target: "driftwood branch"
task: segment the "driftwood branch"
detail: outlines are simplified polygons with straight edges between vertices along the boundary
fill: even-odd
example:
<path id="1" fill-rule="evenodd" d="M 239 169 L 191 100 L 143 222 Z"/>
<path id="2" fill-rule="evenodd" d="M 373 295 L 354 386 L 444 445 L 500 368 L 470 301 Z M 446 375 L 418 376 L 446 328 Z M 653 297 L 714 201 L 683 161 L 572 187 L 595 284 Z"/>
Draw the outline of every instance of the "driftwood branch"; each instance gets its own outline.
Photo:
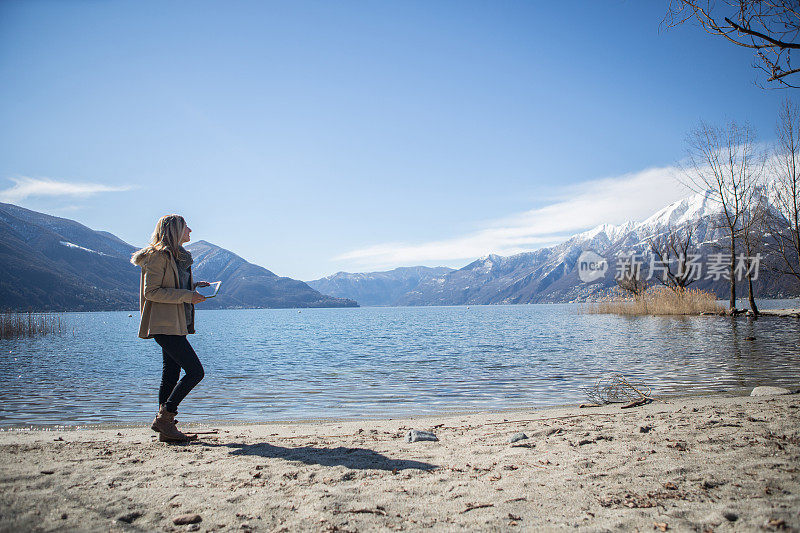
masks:
<path id="1" fill-rule="evenodd" d="M 602 405 L 614 403 L 622 403 L 630 407 L 635 406 L 630 404 L 644 400 L 646 404 L 653 399 L 651 388 L 645 384 L 633 382 L 621 374 L 614 374 L 612 375 L 598 379 L 594 386 L 585 389 L 586 394 L 593 403 Z M 641 402 L 635 405 L 642 405 Z"/>
<path id="2" fill-rule="evenodd" d="M 494 504 L 489 503 L 491 504 L 468 505 L 462 512 L 461 510 L 461 514 L 464 514 L 470 511 L 477 509 L 483 508 L 494 507 Z"/>

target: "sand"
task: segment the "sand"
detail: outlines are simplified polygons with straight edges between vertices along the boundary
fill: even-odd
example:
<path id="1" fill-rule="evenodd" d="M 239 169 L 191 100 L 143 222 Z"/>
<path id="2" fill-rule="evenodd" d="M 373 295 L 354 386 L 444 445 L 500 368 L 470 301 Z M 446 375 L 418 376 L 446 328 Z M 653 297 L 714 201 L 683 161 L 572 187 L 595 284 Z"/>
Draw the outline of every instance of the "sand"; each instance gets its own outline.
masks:
<path id="1" fill-rule="evenodd" d="M 795 396 L 674 398 L 623 411 L 618 405 L 587 409 L 577 407 L 386 420 L 217 426 L 220 432 L 184 446 L 159 443 L 149 429 L 138 427 L 53 431 L 9 431 L 0 433 L 0 530 L 175 531 L 321 531 L 450 530 L 711 531 L 794 530 L 800 529 L 800 394 Z M 404 436 L 409 429 L 434 430 L 440 441 L 406 443 Z M 202 518 L 198 524 L 174 526 L 173 518 L 194 512 Z M 530 437 L 510 445 L 509 437 L 519 431 Z"/>

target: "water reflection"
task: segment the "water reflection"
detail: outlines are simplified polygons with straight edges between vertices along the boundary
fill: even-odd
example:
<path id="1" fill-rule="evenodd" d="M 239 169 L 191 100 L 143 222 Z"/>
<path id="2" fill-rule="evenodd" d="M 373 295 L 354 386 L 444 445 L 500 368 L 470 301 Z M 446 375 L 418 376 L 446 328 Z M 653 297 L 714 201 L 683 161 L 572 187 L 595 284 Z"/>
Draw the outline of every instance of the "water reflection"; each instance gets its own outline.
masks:
<path id="1" fill-rule="evenodd" d="M 626 317 L 580 314 L 570 305 L 450 307 L 289 310 L 197 311 L 200 333 L 191 339 L 206 368 L 206 378 L 181 406 L 181 419 L 279 420 L 309 418 L 399 416 L 455 410 L 532 407 L 585 401 L 583 389 L 601 375 L 617 371 L 652 385 L 656 395 L 740 390 L 762 384 L 798 387 L 800 371 L 800 330 L 797 319 L 765 317 L 755 321 L 742 317 Z M 138 316 L 124 312 L 70 314 L 67 319 L 75 334 L 0 342 L 0 425 L 143 422 L 153 415 L 160 374 L 160 351 L 154 341 L 137 340 Z M 798 302 L 773 302 L 772 306 L 798 306 Z"/>

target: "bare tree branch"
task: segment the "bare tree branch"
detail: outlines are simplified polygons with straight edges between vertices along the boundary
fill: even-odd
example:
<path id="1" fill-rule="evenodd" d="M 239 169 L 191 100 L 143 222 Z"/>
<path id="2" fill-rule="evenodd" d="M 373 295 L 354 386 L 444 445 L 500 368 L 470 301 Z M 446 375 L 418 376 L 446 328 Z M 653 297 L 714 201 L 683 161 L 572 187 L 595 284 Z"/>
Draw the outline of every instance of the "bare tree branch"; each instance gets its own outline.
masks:
<path id="1" fill-rule="evenodd" d="M 689 267 L 690 258 L 694 251 L 692 241 L 694 230 L 690 225 L 681 230 L 668 228 L 664 234 L 652 237 L 648 240 L 651 252 L 659 261 L 663 270 L 663 276 L 657 279 L 667 287 L 677 292 L 681 292 L 697 279 Z M 673 260 L 676 264 L 672 266 Z"/>
<path id="2" fill-rule="evenodd" d="M 770 43 L 780 48 L 785 48 L 800 49 L 800 44 L 796 43 L 788 43 L 774 39 L 760 32 L 739 25 L 732 21 L 727 16 L 723 19 L 730 24 L 736 31 L 765 40 Z M 764 45 L 759 47 L 765 47 Z"/>
<path id="3" fill-rule="evenodd" d="M 800 49 L 800 3 L 796 0 L 671 0 L 662 24 L 670 28 L 683 24 L 691 20 L 697 21 L 707 33 L 723 37 L 735 45 L 755 50 L 754 66 L 768 74 L 765 81 L 775 83 L 774 88 L 795 88 L 799 86 L 787 80 L 800 73 L 800 69 L 792 67 L 790 51 Z"/>
<path id="4" fill-rule="evenodd" d="M 775 75 L 769 78 L 768 81 L 771 81 L 778 80 L 788 75 L 794 74 L 795 73 L 800 72 L 800 68 L 796 69 L 795 69 L 788 71 L 783 72 L 777 75 Z"/>

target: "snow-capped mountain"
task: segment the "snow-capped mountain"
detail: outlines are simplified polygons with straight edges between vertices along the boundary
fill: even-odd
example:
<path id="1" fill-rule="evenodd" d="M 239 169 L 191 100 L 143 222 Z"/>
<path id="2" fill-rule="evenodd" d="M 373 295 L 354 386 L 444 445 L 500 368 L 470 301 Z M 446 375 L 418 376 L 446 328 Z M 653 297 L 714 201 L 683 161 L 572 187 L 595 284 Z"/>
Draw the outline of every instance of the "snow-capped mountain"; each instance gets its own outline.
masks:
<path id="1" fill-rule="evenodd" d="M 713 199 L 710 193 L 693 195 L 675 202 L 661 209 L 646 219 L 639 222 L 629 221 L 619 225 L 603 224 L 574 236 L 567 242 L 580 243 L 588 243 L 604 248 L 603 243 L 610 245 L 624 240 L 630 247 L 640 243 L 646 243 L 651 239 L 670 231 L 684 227 L 689 223 L 700 224 L 705 233 L 708 229 L 706 224 L 719 216 L 722 210 L 721 205 Z"/>
<path id="2" fill-rule="evenodd" d="M 702 256 L 723 251 L 719 246 L 726 240 L 725 233 L 715 222 L 722 209 L 708 194 L 696 194 L 664 207 L 643 221 L 630 221 L 619 225 L 603 224 L 575 235 L 561 244 L 507 257 L 491 255 L 479 259 L 458 270 L 424 279 L 415 287 L 396 300 L 397 305 L 432 305 L 503 304 L 574 301 L 587 298 L 615 286 L 613 258 L 624 252 L 646 253 L 649 249 L 650 240 L 674 230 L 681 232 L 691 228 L 693 245 Z M 584 250 L 591 250 L 608 259 L 610 268 L 603 279 L 591 284 L 583 283 L 578 276 L 576 266 L 579 257 Z M 781 280 L 763 268 L 758 284 L 759 296 L 781 296 L 798 293 L 788 285 L 789 280 Z M 691 286 L 717 292 L 721 296 L 727 295 L 727 280 L 714 281 L 702 279 Z"/>
<path id="3" fill-rule="evenodd" d="M 656 232 L 669 228 L 676 228 L 684 225 L 689 222 L 705 219 L 716 216 L 721 213 L 722 205 L 713 200 L 711 194 L 708 192 L 704 194 L 696 194 L 668 205 L 637 225 L 640 231 L 646 229 Z"/>

